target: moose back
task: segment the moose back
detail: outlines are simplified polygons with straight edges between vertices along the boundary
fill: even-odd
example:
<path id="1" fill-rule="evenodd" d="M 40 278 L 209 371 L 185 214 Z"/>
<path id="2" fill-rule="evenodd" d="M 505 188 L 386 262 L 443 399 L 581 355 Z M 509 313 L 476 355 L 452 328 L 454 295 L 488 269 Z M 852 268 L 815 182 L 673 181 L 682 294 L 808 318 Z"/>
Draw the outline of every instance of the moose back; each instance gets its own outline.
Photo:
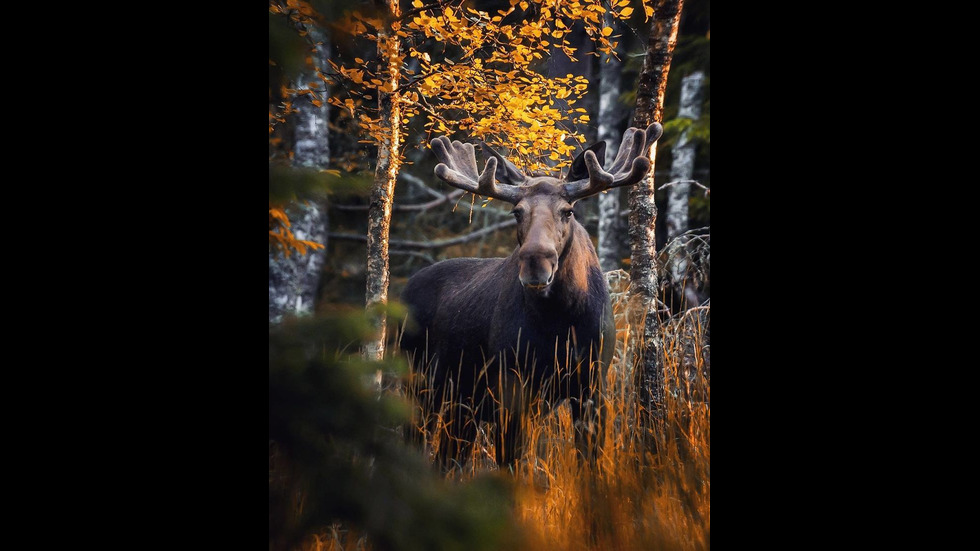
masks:
<path id="1" fill-rule="evenodd" d="M 587 458 L 595 458 L 602 419 L 602 383 L 614 349 L 615 333 L 608 291 L 591 239 L 583 226 L 573 218 L 574 202 L 616 187 L 632 185 L 644 178 L 651 167 L 646 152 L 663 131 L 656 122 L 645 130 L 631 128 L 626 131 L 616 158 L 607 172 L 603 166 L 605 142 L 599 142 L 575 158 L 565 179 L 526 175 L 485 144 L 480 144 L 486 161 L 484 171 L 478 174 L 474 146 L 442 137 L 432 140 L 432 148 L 439 161 L 434 174 L 453 187 L 511 203 L 517 223 L 517 247 L 508 258 L 459 258 L 442 261 L 417 272 L 410 279 L 401 297 L 409 312 L 400 346 L 410 355 L 424 421 L 423 428 L 430 435 L 440 428 L 438 456 L 444 468 L 451 468 L 453 460 L 462 464 L 470 456 L 480 421 L 495 423 L 495 455 L 499 466 L 511 465 L 521 455 L 525 412 L 533 400 L 542 399 L 549 405 L 568 399 L 576 431 L 576 444 Z"/>

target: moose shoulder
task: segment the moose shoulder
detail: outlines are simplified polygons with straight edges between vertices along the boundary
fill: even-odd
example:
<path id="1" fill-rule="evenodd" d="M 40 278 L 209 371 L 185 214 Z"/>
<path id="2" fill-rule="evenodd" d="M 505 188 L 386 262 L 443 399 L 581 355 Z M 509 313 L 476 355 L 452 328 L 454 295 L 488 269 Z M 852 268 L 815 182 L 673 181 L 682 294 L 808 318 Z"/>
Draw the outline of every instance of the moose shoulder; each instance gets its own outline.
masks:
<path id="1" fill-rule="evenodd" d="M 424 379 L 418 394 L 425 407 L 429 431 L 436 428 L 436 414 L 442 415 L 446 434 L 440 439 L 439 456 L 445 467 L 452 460 L 465 461 L 473 446 L 479 421 L 497 422 L 495 449 L 498 465 L 511 464 L 521 453 L 522 414 L 529 401 L 539 397 L 552 404 L 568 399 L 577 429 L 576 441 L 587 457 L 595 454 L 596 438 L 588 436 L 588 426 L 601 426 L 601 385 L 613 351 L 615 332 L 607 287 L 588 233 L 573 217 L 573 202 L 615 187 L 631 185 L 644 178 L 651 166 L 644 152 L 663 133 L 659 123 L 644 129 L 629 128 L 609 172 L 601 165 L 606 143 L 599 142 L 574 159 L 567 178 L 529 177 L 483 143 L 482 149 L 487 161 L 483 172 L 478 174 L 474 146 L 436 137 L 431 146 L 439 161 L 434 174 L 454 187 L 512 203 L 517 223 L 517 247 L 509 257 L 488 259 L 462 258 L 442 261 L 412 275 L 401 297 L 410 310 L 401 345 L 412 357 L 413 371 Z"/>

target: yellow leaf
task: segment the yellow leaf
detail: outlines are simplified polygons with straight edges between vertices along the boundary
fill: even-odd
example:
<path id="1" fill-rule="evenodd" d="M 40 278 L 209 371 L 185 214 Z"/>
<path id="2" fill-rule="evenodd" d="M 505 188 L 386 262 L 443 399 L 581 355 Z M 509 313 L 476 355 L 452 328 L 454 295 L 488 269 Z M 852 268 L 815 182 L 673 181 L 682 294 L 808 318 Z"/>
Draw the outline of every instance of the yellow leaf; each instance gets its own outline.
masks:
<path id="1" fill-rule="evenodd" d="M 414 0 L 412 4 L 414 8 L 421 8 L 423 5 L 422 1 L 420 0 Z"/>
<path id="2" fill-rule="evenodd" d="M 519 3 L 520 7 L 524 10 L 527 10 L 529 6 L 528 2 L 524 1 L 522 1 Z"/>
<path id="3" fill-rule="evenodd" d="M 650 6 L 645 6 L 647 5 L 644 6 L 646 17 L 648 18 L 653 16 L 653 12 L 654 12 L 653 8 Z"/>
<path id="4" fill-rule="evenodd" d="M 617 7 L 621 7 L 625 6 L 629 4 L 630 0 L 623 0 L 617 4 Z"/>
<path id="5" fill-rule="evenodd" d="M 281 220 L 288 228 L 289 222 L 283 210 L 279 208 L 270 208 L 269 211 L 271 217 Z"/>
<path id="6" fill-rule="evenodd" d="M 634 9 L 635 8 L 629 7 L 622 9 L 620 16 L 626 18 L 624 17 L 628 17 L 633 13 Z"/>
<path id="7" fill-rule="evenodd" d="M 610 27 L 604 27 L 601 32 L 602 36 L 606 36 L 607 37 L 611 35 L 613 31 L 614 30 Z"/>

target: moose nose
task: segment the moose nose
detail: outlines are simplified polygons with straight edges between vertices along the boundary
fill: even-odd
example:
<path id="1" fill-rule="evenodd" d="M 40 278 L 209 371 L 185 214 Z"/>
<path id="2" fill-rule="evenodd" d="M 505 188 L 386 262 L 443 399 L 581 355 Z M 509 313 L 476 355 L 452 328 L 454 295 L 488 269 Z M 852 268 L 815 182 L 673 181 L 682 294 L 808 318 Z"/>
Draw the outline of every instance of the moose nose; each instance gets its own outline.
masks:
<path id="1" fill-rule="evenodd" d="M 552 283 L 557 268 L 558 260 L 557 251 L 552 248 L 523 251 L 519 254 L 520 266 L 519 277 L 521 284 L 527 288 L 536 289 L 543 289 Z"/>

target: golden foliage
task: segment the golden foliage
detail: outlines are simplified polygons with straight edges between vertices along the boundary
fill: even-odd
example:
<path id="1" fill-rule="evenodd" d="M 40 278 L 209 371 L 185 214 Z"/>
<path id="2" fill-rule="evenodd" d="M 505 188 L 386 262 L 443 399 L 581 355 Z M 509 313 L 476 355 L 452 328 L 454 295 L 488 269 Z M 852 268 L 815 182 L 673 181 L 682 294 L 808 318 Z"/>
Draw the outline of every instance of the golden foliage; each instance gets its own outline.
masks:
<path id="1" fill-rule="evenodd" d="M 269 213 L 269 246 L 283 253 L 288 257 L 291 253 L 291 249 L 295 249 L 301 254 L 306 254 L 307 248 L 315 250 L 324 248 L 324 245 L 313 241 L 297 239 L 291 230 L 291 224 L 283 208 L 270 204 Z"/>
<path id="2" fill-rule="evenodd" d="M 577 146 L 586 138 L 574 131 L 574 125 L 588 121 L 585 108 L 572 108 L 564 115 L 556 102 L 561 99 L 569 107 L 582 99 L 589 88 L 586 78 L 570 75 L 549 79 L 534 71 L 534 65 L 556 48 L 575 61 L 576 49 L 566 40 L 572 25 L 581 22 L 600 50 L 615 55 L 616 42 L 610 42 L 611 29 L 603 29 L 602 16 L 607 10 L 599 0 L 511 0 L 509 9 L 492 14 L 465 6 L 461 0 L 427 7 L 420 0 L 400 19 L 388 13 L 388 21 L 356 11 L 347 12 L 335 27 L 353 37 L 376 41 L 379 56 L 373 60 L 354 59 L 352 65 L 330 61 L 333 69 L 344 85 L 346 98 L 333 97 L 328 100 L 333 105 L 353 111 L 359 108 L 358 119 L 373 143 L 383 143 L 393 129 L 383 127 L 376 108 L 365 102 L 387 94 L 400 108 L 400 122 L 403 126 L 422 115 L 427 134 L 464 133 L 467 140 L 478 139 L 510 151 L 513 162 L 527 171 L 556 171 L 569 165 Z M 625 19 L 633 12 L 625 0 L 611 7 L 613 17 Z M 441 59 L 434 59 L 430 52 L 439 52 Z"/>
<path id="3" fill-rule="evenodd" d="M 353 58 L 353 64 L 329 60 L 333 73 L 326 74 L 307 57 L 306 64 L 321 82 L 342 85 L 341 93 L 328 98 L 316 81 L 305 88 L 282 87 L 283 102 L 269 113 L 270 140 L 276 125 L 295 110 L 292 101 L 302 96 L 319 107 L 325 101 L 350 113 L 367 136 L 361 143 L 379 144 L 403 141 L 407 125 L 421 115 L 427 136 L 463 133 L 465 140 L 480 140 L 510 152 L 509 158 L 527 172 L 556 172 L 569 165 L 577 147 L 587 139 L 573 128 L 590 120 L 583 107 L 571 107 L 588 93 L 588 80 L 580 76 L 546 78 L 533 68 L 556 48 L 576 62 L 576 49 L 566 40 L 574 24 L 582 24 L 599 51 L 616 56 L 613 29 L 602 24 L 607 10 L 615 19 L 628 19 L 634 12 L 631 2 L 642 6 L 647 19 L 653 14 L 648 0 L 623 0 L 604 6 L 602 0 L 510 0 L 510 7 L 493 14 L 467 7 L 465 0 L 454 0 L 427 5 L 421 0 L 413 0 L 411 9 L 402 16 L 395 3 L 393 12 L 366 15 L 356 10 L 348 12 L 332 27 L 356 39 L 374 42 L 377 52 L 375 59 Z M 306 0 L 270 0 L 270 12 L 288 17 L 295 23 L 301 36 L 308 36 L 306 29 L 325 22 Z M 270 245 L 304 252 L 309 243 L 294 239 L 288 225 L 277 218 L 270 205 Z M 395 121 L 383 125 L 377 104 L 380 98 L 391 100 Z M 392 162 L 395 173 L 403 159 L 403 147 Z"/>

